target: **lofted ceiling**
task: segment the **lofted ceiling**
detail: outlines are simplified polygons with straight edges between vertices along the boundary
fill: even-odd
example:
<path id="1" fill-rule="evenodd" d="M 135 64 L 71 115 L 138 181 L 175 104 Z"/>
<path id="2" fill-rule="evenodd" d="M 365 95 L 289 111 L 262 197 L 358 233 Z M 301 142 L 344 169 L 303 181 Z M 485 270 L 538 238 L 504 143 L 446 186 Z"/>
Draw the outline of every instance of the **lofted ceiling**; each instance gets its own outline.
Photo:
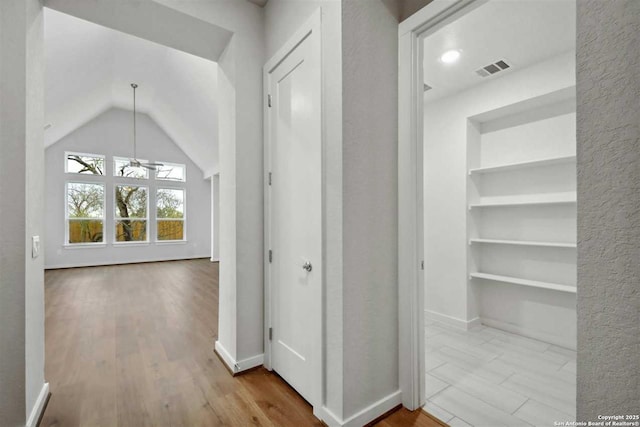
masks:
<path id="1" fill-rule="evenodd" d="M 575 50 L 576 17 L 576 0 L 489 0 L 487 3 L 479 2 L 479 6 L 425 38 L 424 43 L 424 82 L 433 88 L 425 92 L 425 100 L 429 102 L 499 77 L 569 51 Z M 504 60 L 512 67 L 489 77 L 480 77 L 475 71 L 498 60 Z M 440 56 L 446 51 L 451 49 L 459 50 L 461 54 L 457 62 L 449 64 L 441 63 Z"/>
<path id="2" fill-rule="evenodd" d="M 217 144 L 216 63 L 199 57 L 91 23 L 50 9 L 45 9 L 45 146 L 49 146 L 110 108 L 132 109 L 132 90 L 129 83 L 137 82 L 137 111 L 148 114 L 204 172 L 217 169 Z"/>

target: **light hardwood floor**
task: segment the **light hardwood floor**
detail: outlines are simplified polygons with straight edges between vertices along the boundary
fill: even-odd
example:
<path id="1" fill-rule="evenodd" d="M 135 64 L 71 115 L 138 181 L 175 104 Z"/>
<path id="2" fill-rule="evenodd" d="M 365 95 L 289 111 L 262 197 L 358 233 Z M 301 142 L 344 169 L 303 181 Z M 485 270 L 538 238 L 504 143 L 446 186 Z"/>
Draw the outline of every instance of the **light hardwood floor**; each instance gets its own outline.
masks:
<path id="1" fill-rule="evenodd" d="M 52 395 L 41 423 L 43 427 L 61 427 L 226 426 L 312 426 L 321 424 L 312 414 L 311 407 L 278 376 L 261 368 L 233 378 L 212 351 L 217 332 L 218 290 L 218 265 L 205 260 L 183 261 L 46 271 L 45 279 L 46 307 L 46 378 L 50 383 Z M 382 427 L 406 426 L 435 427 L 443 425 L 420 411 L 410 412 L 404 409 L 395 412 L 377 424 Z"/>

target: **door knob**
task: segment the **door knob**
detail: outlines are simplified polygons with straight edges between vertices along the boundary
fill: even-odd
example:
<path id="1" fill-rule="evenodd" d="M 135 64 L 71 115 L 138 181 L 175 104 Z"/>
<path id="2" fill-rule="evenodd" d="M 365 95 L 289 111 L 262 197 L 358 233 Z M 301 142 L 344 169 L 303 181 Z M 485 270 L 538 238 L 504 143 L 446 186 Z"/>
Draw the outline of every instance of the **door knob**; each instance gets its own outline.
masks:
<path id="1" fill-rule="evenodd" d="M 311 272 L 312 270 L 312 264 L 308 261 L 306 261 L 303 266 L 302 268 L 308 272 Z"/>

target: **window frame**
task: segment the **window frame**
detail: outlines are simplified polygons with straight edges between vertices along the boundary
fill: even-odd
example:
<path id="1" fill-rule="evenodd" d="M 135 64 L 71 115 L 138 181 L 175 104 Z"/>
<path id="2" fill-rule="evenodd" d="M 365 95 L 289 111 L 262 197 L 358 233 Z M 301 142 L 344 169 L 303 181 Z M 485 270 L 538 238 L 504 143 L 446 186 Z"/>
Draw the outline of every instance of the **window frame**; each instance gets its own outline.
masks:
<path id="1" fill-rule="evenodd" d="M 155 244 L 166 244 L 187 243 L 187 191 L 186 187 L 156 186 L 155 190 Z M 161 218 L 157 216 L 158 202 L 158 192 L 161 190 L 179 190 L 183 192 L 183 216 L 181 219 L 177 218 Z M 183 239 L 161 240 L 158 237 L 158 223 L 160 220 L 165 221 L 182 221 L 183 225 Z M 160 180 L 164 182 L 179 182 L 181 181 L 169 180 Z M 186 177 L 186 167 L 185 169 L 185 179 Z"/>
<path id="2" fill-rule="evenodd" d="M 137 185 L 137 183 L 113 182 L 113 220 L 112 229 L 114 230 L 112 243 L 114 246 L 126 246 L 147 245 L 151 242 L 149 236 L 150 232 L 149 224 L 150 222 L 150 214 L 149 210 L 150 206 L 150 185 Z M 146 202 L 146 218 L 138 217 L 128 218 L 132 221 L 146 221 L 145 240 L 125 241 L 118 241 L 116 230 L 118 225 L 118 221 L 123 220 L 123 218 L 118 216 L 117 210 L 116 195 L 117 189 L 122 186 L 125 187 L 144 187 L 147 193 Z M 136 180 L 136 178 L 128 178 L 126 179 Z"/>
<path id="3" fill-rule="evenodd" d="M 65 229 L 63 247 L 67 248 L 90 247 L 105 247 L 107 243 L 106 198 L 106 183 L 99 181 L 90 181 L 66 180 L 64 187 L 64 204 L 65 213 L 64 217 L 65 225 Z M 69 184 L 86 184 L 102 186 L 103 190 L 102 201 L 102 218 L 72 218 L 75 220 L 85 220 L 102 221 L 102 242 L 89 242 L 69 243 L 69 231 L 70 233 L 69 222 L 71 219 L 69 216 L 69 203 L 68 199 L 69 193 Z M 84 174 L 76 174 L 79 175 L 98 176 L 102 176 L 104 175 Z"/>
<path id="4" fill-rule="evenodd" d="M 166 182 L 187 183 L 187 168 L 186 164 L 176 163 L 170 162 L 158 161 L 158 163 L 162 163 L 163 167 L 170 166 L 181 167 L 183 171 L 183 177 L 181 180 L 162 178 L 158 177 L 159 168 L 155 170 L 154 177 L 156 181 Z"/>
<path id="5" fill-rule="evenodd" d="M 105 177 L 107 169 L 107 156 L 101 154 L 87 153 L 71 151 L 65 151 L 63 160 L 64 162 L 64 170 L 65 174 L 70 174 L 76 176 L 81 176 L 85 175 L 86 176 Z M 97 158 L 101 158 L 103 161 L 103 174 L 99 175 L 94 174 L 86 173 L 73 172 L 69 171 L 68 159 L 69 155 L 84 156 Z"/>
<path id="6" fill-rule="evenodd" d="M 118 170 L 116 164 L 117 161 L 125 161 L 130 164 L 131 158 L 127 157 L 111 156 L 113 165 L 113 177 L 117 179 L 145 180 L 148 181 L 151 179 L 150 174 L 148 169 L 141 167 L 139 167 L 145 171 L 146 176 L 142 177 L 131 177 L 118 175 L 117 172 Z M 148 160 L 138 159 L 142 163 L 149 162 Z M 116 185 L 118 184 L 113 183 Z"/>

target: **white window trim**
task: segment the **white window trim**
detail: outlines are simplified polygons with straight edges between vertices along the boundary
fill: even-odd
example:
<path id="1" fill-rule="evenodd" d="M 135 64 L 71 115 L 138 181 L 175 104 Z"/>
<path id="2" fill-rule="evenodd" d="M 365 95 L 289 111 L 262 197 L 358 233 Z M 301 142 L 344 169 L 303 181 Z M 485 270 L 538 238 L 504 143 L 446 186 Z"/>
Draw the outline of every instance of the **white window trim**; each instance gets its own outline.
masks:
<path id="1" fill-rule="evenodd" d="M 150 194 L 149 190 L 149 186 L 124 183 L 114 183 L 113 190 L 113 232 L 113 246 L 125 246 L 148 245 L 150 241 L 149 236 L 150 231 L 149 226 L 149 205 L 149 198 Z M 117 241 L 117 236 L 115 231 L 119 220 L 128 220 L 118 216 L 116 202 L 116 194 L 117 188 L 122 186 L 145 188 L 147 193 L 146 208 L 146 218 L 138 217 L 132 217 L 127 219 L 134 221 L 146 221 L 146 239 L 141 241 Z"/>
<path id="2" fill-rule="evenodd" d="M 65 192 L 64 196 L 65 210 L 65 229 L 63 246 L 66 247 L 76 248 L 81 247 L 89 248 L 96 247 L 102 247 L 106 246 L 107 239 L 106 228 L 106 183 L 103 182 L 89 181 L 84 182 L 75 180 L 67 180 L 65 183 Z M 92 220 L 102 220 L 103 228 L 102 242 L 93 242 L 69 243 L 69 209 L 68 198 L 69 184 L 80 184 L 101 185 L 103 188 L 103 213 L 101 218 L 72 218 L 75 220 L 81 220 L 85 219 Z M 81 176 L 85 174 L 77 174 Z M 90 176 L 97 176 L 95 175 L 87 175 Z"/>
<path id="3" fill-rule="evenodd" d="M 146 175 L 143 177 L 130 177 L 122 176 L 118 175 L 118 171 L 116 165 L 116 161 L 123 161 L 130 164 L 131 158 L 127 157 L 113 156 L 112 158 L 113 170 L 113 174 L 114 178 L 121 179 L 127 179 L 139 181 L 144 180 L 150 180 L 150 175 L 149 170 L 145 168 L 140 168 L 144 170 Z M 148 160 L 136 159 L 142 163 L 148 162 Z"/>
<path id="4" fill-rule="evenodd" d="M 185 164 L 175 163 L 169 162 L 159 161 L 157 162 L 163 164 L 163 166 L 168 166 L 181 167 L 183 171 L 183 179 L 180 180 L 163 178 L 159 178 L 157 174 L 158 174 L 159 169 L 155 171 L 154 176 L 155 180 L 159 181 L 168 182 L 186 182 L 187 180 L 187 168 Z"/>
<path id="5" fill-rule="evenodd" d="M 64 168 L 65 174 L 72 174 L 78 176 L 94 176 L 96 177 L 105 176 L 107 168 L 107 163 L 106 156 L 100 154 L 86 153 L 70 151 L 65 151 L 64 156 Z M 85 156 L 89 157 L 100 158 L 103 160 L 103 165 L 104 169 L 102 175 L 98 175 L 85 173 L 71 172 L 68 169 L 68 159 L 69 155 Z"/>
<path id="6" fill-rule="evenodd" d="M 166 244 L 187 243 L 187 192 L 185 187 L 172 187 L 156 187 L 155 198 L 155 210 L 156 214 L 155 223 L 155 244 Z M 162 218 L 157 216 L 158 192 L 161 190 L 179 190 L 183 191 L 183 218 Z M 183 221 L 183 239 L 171 240 L 158 240 L 158 220 L 169 221 L 167 220 L 176 221 Z M 168 183 L 175 180 L 167 180 Z"/>

